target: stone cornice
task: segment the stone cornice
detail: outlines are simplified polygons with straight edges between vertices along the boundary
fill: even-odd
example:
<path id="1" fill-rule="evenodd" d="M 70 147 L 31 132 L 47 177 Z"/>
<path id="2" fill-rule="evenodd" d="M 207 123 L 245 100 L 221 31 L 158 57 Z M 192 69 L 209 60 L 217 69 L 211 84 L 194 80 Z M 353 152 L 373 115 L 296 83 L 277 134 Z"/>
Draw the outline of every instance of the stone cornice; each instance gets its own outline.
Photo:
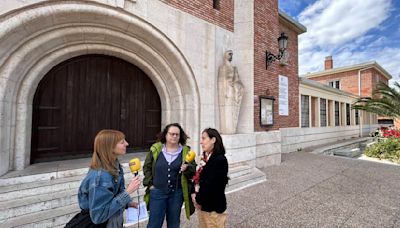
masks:
<path id="1" fill-rule="evenodd" d="M 279 12 L 279 21 L 282 23 L 284 23 L 290 26 L 293 30 L 299 34 L 305 33 L 307 30 L 307 28 L 303 25 L 296 21 L 288 15 L 282 11 L 280 9 Z"/>

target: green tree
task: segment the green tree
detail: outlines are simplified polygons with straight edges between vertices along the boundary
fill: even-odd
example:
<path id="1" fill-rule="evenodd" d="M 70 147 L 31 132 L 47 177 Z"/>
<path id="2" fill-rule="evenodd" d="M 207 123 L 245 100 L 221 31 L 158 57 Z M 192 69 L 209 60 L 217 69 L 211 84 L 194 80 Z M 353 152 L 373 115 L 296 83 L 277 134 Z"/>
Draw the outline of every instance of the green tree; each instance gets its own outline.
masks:
<path id="1" fill-rule="evenodd" d="M 368 112 L 378 114 L 376 115 L 396 118 L 400 118 L 400 83 L 395 82 L 393 87 L 388 86 L 384 83 L 380 82 L 373 91 L 371 98 L 360 98 L 352 105 L 353 109 L 364 110 Z"/>

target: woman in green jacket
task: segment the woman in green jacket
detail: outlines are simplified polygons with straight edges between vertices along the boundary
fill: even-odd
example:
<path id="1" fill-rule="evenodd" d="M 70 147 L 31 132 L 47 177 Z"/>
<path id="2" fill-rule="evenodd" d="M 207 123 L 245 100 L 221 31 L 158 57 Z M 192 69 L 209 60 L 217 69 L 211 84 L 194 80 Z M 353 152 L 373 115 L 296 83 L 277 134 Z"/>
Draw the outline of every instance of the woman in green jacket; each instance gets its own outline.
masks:
<path id="1" fill-rule="evenodd" d="M 152 145 L 149 152 L 146 157 L 145 163 L 143 167 L 144 176 L 143 185 L 147 187 L 145 196 L 144 198 L 148 206 L 150 213 L 147 228 L 161 228 L 165 217 L 168 228 L 180 228 L 180 215 L 183 202 L 185 206 L 186 217 L 189 219 L 190 215 L 194 213 L 194 206 L 189 196 L 191 189 L 191 179 L 195 172 L 196 166 L 195 161 L 189 164 L 185 163 L 185 158 L 191 148 L 185 144 L 188 137 L 178 123 L 174 123 L 166 126 L 159 136 L 158 142 Z"/>

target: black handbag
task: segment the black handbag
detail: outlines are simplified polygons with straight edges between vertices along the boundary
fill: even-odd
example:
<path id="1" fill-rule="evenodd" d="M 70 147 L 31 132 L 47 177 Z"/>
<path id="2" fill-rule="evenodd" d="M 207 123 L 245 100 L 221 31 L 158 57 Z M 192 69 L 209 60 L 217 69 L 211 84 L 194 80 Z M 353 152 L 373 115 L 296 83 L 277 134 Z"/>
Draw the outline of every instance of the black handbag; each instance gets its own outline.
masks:
<path id="1" fill-rule="evenodd" d="M 91 219 L 90 216 L 89 211 L 85 210 L 83 210 L 77 214 L 66 224 L 65 228 L 106 228 L 108 221 L 105 222 L 100 224 L 94 224 Z"/>

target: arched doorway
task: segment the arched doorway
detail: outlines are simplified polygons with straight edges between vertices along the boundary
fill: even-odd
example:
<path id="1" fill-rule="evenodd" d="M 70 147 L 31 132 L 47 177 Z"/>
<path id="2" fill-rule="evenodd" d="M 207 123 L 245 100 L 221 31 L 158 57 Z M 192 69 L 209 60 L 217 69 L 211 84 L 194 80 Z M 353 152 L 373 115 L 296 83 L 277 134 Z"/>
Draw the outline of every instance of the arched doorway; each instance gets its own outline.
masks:
<path id="1" fill-rule="evenodd" d="M 3 16 L 0 24 L 7 27 L 7 31 L 0 33 L 0 66 L 1 83 L 0 94 L 0 133 L 2 158 L 0 162 L 0 176 L 10 170 L 22 170 L 30 165 L 32 149 L 32 131 L 33 99 L 40 81 L 55 66 L 74 57 L 90 54 L 96 54 L 112 56 L 122 59 L 140 68 L 150 78 L 157 90 L 161 101 L 161 126 L 174 122 L 181 123 L 185 130 L 191 137 L 190 143 L 195 149 L 199 147 L 200 129 L 208 120 L 200 121 L 203 112 L 200 103 L 200 90 L 193 69 L 187 58 L 174 42 L 165 34 L 143 18 L 113 5 L 98 2 L 78 1 L 50 1 L 45 4 L 38 3 L 17 9 Z"/>
<path id="2" fill-rule="evenodd" d="M 161 130 L 161 105 L 160 98 L 154 85 L 147 75 L 137 67 L 123 60 L 114 57 L 101 55 L 86 55 L 73 58 L 61 63 L 50 70 L 40 82 L 34 96 L 33 107 L 31 155 L 31 163 L 46 161 L 76 158 L 90 156 L 92 152 L 94 135 L 101 129 L 116 129 L 124 132 L 131 148 L 138 150 L 147 149 L 154 141 L 156 134 Z"/>

